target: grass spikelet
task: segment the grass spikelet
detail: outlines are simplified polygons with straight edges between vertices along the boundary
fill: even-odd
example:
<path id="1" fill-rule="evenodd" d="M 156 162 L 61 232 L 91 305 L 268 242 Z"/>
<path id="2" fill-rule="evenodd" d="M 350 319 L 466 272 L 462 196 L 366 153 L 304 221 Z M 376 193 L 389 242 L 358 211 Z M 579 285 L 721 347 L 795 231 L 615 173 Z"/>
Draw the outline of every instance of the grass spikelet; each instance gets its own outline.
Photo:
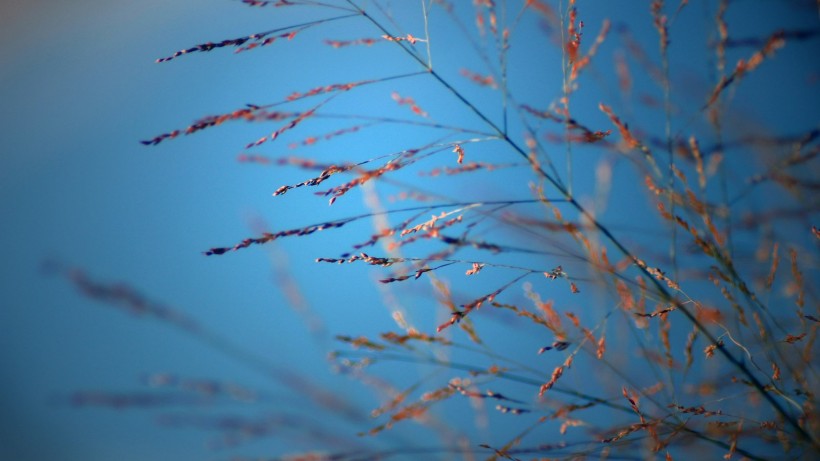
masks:
<path id="1" fill-rule="evenodd" d="M 248 6 L 255 7 L 266 7 L 270 6 L 274 7 L 291 6 L 299 4 L 291 0 L 239 0 L 244 4 Z"/>
<path id="2" fill-rule="evenodd" d="M 790 248 L 790 252 L 791 270 L 793 278 L 793 288 L 789 290 L 796 294 L 795 304 L 798 306 L 798 314 L 802 316 L 802 310 L 805 304 L 804 297 L 805 294 L 803 282 L 802 273 L 799 269 L 797 263 L 797 253 L 794 248 Z"/>
<path id="3" fill-rule="evenodd" d="M 335 338 L 340 341 L 351 344 L 355 348 L 365 348 L 373 350 L 382 350 L 386 348 L 384 346 L 376 343 L 363 336 L 357 337 L 356 338 L 348 336 L 343 335 L 339 335 Z"/>
<path id="4" fill-rule="evenodd" d="M 597 343 L 596 351 L 595 356 L 596 354 L 597 359 L 602 360 L 604 356 L 606 349 L 606 345 L 605 336 L 603 335 L 602 334 Z"/>
<path id="5" fill-rule="evenodd" d="M 477 85 L 482 86 L 488 87 L 493 89 L 497 89 L 498 85 L 492 75 L 483 75 L 473 72 L 465 68 L 460 69 L 460 74 Z"/>
<path id="6" fill-rule="evenodd" d="M 424 117 L 428 117 L 428 114 L 416 104 L 415 100 L 411 97 L 403 97 L 397 92 L 392 92 L 391 95 L 392 99 L 397 102 L 398 105 L 408 105 L 413 113 L 419 116 Z"/>
<path id="7" fill-rule="evenodd" d="M 727 77 L 723 77 L 714 89 L 703 108 L 704 110 L 714 104 L 722 92 L 732 84 L 738 82 L 748 73 L 754 70 L 762 63 L 765 58 L 770 58 L 777 50 L 785 45 L 785 41 L 782 30 L 771 35 L 761 49 L 756 52 L 747 60 L 739 59 L 733 72 Z"/>
<path id="8" fill-rule="evenodd" d="M 691 152 L 695 161 L 696 170 L 698 177 L 698 182 L 699 186 L 702 191 L 706 188 L 707 181 L 704 169 L 703 155 L 701 152 L 697 139 L 692 135 L 689 140 L 689 144 Z"/>
<path id="9" fill-rule="evenodd" d="M 371 46 L 376 43 L 380 41 L 379 39 L 369 38 L 361 38 L 363 39 L 347 40 L 329 40 L 331 39 L 324 40 L 324 43 L 334 48 L 340 48 L 350 46 L 358 45 Z"/>
<path id="10" fill-rule="evenodd" d="M 464 151 L 460 144 L 456 144 L 454 147 L 453 152 L 457 153 L 457 162 L 458 164 L 462 164 L 464 159 Z"/>
<path id="11" fill-rule="evenodd" d="M 698 336 L 698 330 L 694 329 L 688 335 L 684 350 L 685 362 L 685 370 L 689 370 L 694 362 L 694 357 L 692 352 L 696 340 Z"/>
<path id="12" fill-rule="evenodd" d="M 671 324 L 668 319 L 666 313 L 659 316 L 659 335 L 664 349 L 664 353 L 666 360 L 666 366 L 669 368 L 675 368 L 675 363 L 672 354 L 671 343 L 670 338 Z"/>
<path id="13" fill-rule="evenodd" d="M 261 46 L 265 46 L 269 45 L 278 39 L 292 40 L 302 28 L 275 35 L 274 34 L 282 29 L 252 34 L 247 36 L 231 39 L 226 39 L 219 42 L 208 42 L 196 45 L 192 47 L 180 50 L 169 56 L 157 59 L 156 62 L 161 63 L 169 61 L 181 56 L 197 52 L 207 52 L 218 48 L 227 47 L 237 47 L 236 52 L 246 51 Z"/>
<path id="14" fill-rule="evenodd" d="M 563 374 L 565 369 L 570 367 L 574 358 L 570 354 L 563 364 L 559 366 L 554 369 L 550 378 L 546 383 L 542 384 L 539 389 L 538 396 L 542 397 L 544 393 L 552 388 L 558 380 Z"/>
<path id="15" fill-rule="evenodd" d="M 217 115 L 204 117 L 196 121 L 183 130 L 175 130 L 168 133 L 161 134 L 149 140 L 145 140 L 139 141 L 145 145 L 156 145 L 164 140 L 175 138 L 181 134 L 189 135 L 210 127 L 218 126 L 227 121 L 235 120 L 256 121 L 277 121 L 286 120 L 294 117 L 298 117 L 300 113 L 280 112 L 275 111 L 271 112 L 267 111 L 258 106 L 250 105 L 250 106 L 232 111 L 233 112 Z"/>
<path id="16" fill-rule="evenodd" d="M 382 38 L 387 41 L 392 42 L 401 42 L 406 41 L 412 45 L 415 45 L 418 41 L 425 42 L 426 40 L 416 37 L 410 34 L 405 35 L 407 36 L 399 36 L 383 35 Z"/>
<path id="17" fill-rule="evenodd" d="M 542 311 L 545 322 L 543 324 L 554 333 L 557 339 L 562 341 L 566 339 L 567 335 L 562 325 L 561 318 L 553 306 L 555 302 L 551 301 L 543 302 L 537 292 L 532 291 L 532 286 L 529 284 L 525 284 L 524 288 L 526 294 L 533 302 L 538 310 Z"/>
<path id="18" fill-rule="evenodd" d="M 772 248 L 771 263 L 768 275 L 765 282 L 765 287 L 770 290 L 774 282 L 776 272 L 778 268 L 779 262 L 779 257 L 778 253 L 779 245 L 776 241 Z"/>
<path id="19" fill-rule="evenodd" d="M 244 148 L 248 149 L 260 146 L 269 140 L 273 141 L 279 137 L 283 133 L 294 128 L 306 119 L 314 115 L 315 111 L 324 104 L 324 102 L 309 110 L 301 113 L 300 113 L 287 124 L 273 132 L 269 137 L 263 137 L 253 142 L 247 144 Z"/>
<path id="20" fill-rule="evenodd" d="M 592 59 L 596 54 L 598 49 L 604 41 L 610 29 L 610 21 L 605 19 L 602 23 L 601 28 L 592 45 L 584 56 L 580 59 L 571 61 L 572 63 L 571 73 L 569 78 L 570 82 L 576 80 L 581 71 L 588 66 Z M 577 34 L 577 41 L 580 42 L 580 31 Z"/>
<path id="21" fill-rule="evenodd" d="M 610 118 L 611 122 L 618 128 L 626 148 L 631 149 L 638 147 L 640 143 L 633 135 L 626 124 L 621 121 L 619 117 L 616 116 L 610 107 L 601 103 L 599 105 L 599 109 Z"/>
<path id="22" fill-rule="evenodd" d="M 574 66 L 578 58 L 578 51 L 580 46 L 583 24 L 583 22 L 577 23 L 577 9 L 571 6 L 569 9 L 567 24 L 567 40 L 564 45 L 564 49 L 567 56 L 567 61 L 570 66 Z"/>

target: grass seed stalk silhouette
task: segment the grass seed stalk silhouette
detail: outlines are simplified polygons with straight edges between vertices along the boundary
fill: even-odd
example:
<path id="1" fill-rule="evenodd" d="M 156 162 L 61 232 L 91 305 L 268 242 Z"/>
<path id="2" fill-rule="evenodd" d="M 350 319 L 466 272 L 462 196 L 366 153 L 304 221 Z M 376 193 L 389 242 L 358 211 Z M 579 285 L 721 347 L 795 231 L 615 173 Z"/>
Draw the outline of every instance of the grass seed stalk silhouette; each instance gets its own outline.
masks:
<path id="1" fill-rule="evenodd" d="M 293 46 L 325 27 L 350 24 L 350 37 L 321 37 L 329 52 L 364 56 L 383 46 L 416 69 L 385 76 L 299 89 L 270 104 L 251 104 L 142 141 L 153 146 L 229 122 L 277 123 L 271 134 L 245 143 L 239 161 L 260 166 L 290 167 L 310 172 L 270 191 L 277 201 L 312 187 L 336 209 L 360 189 L 370 209 L 340 218 L 323 218 L 324 207 L 316 207 L 314 223 L 272 231 L 204 251 L 214 257 L 291 237 L 304 237 L 372 220 L 376 231 L 338 254 L 316 257 L 316 263 L 365 264 L 389 271 L 377 279 L 385 293 L 416 293 L 446 308 L 446 316 L 426 327 L 415 327 L 401 308 L 392 310 L 399 331 L 337 336 L 345 348 L 334 353 L 338 369 L 387 396 L 372 415 L 382 420 L 361 434 L 386 436 L 411 420 L 428 427 L 442 438 L 438 447 L 396 436 L 392 448 L 347 448 L 303 459 L 362 459 L 427 455 L 521 459 L 526 456 L 684 459 L 693 455 L 806 458 L 820 455 L 815 347 L 820 315 L 814 285 L 819 234 L 811 219 L 817 219 L 818 125 L 775 127 L 752 133 L 737 129 L 737 101 L 747 97 L 742 84 L 762 68 L 781 72 L 776 57 L 786 47 L 810 54 L 820 31 L 780 23 L 751 37 L 734 36 L 725 15 L 746 6 L 653 2 L 643 12 L 602 19 L 595 38 L 589 41 L 582 18 L 598 15 L 593 4 L 574 1 L 472 2 L 422 1 L 389 6 L 383 2 L 241 1 L 249 7 L 306 9 L 320 18 L 237 38 L 191 46 L 156 61 L 164 63 L 195 53 L 233 47 L 238 54 L 269 46 Z M 699 23 L 710 36 L 704 65 L 712 81 L 686 86 L 675 75 L 675 53 L 687 51 L 680 24 Z M 293 387 L 306 383 L 190 322 L 176 327 Z M 288 149 L 309 150 L 367 136 L 382 152 L 321 160 L 261 153 L 258 149 Z M 518 76 L 542 67 L 536 59 L 548 50 L 560 57 L 560 68 L 548 69 L 561 84 L 553 89 L 542 83 L 537 102 L 520 102 L 530 91 Z M 370 375 L 376 363 L 409 362 L 431 372 L 402 389 Z M 174 424 L 204 425 L 263 435 L 296 417 L 285 415 L 238 428 L 216 420 L 175 419 Z M 85 294 L 112 302 L 146 306 L 137 295 L 122 296 L 67 270 Z M 336 395 L 314 388 L 305 397 L 359 422 L 363 417 Z M 368 99 L 386 115 L 330 112 L 356 93 Z M 473 54 L 462 63 L 436 58 L 457 39 Z M 482 334 L 488 321 L 514 324 L 515 339 Z M 637 41 L 630 30 L 643 20 L 653 28 L 657 45 Z M 376 132 L 399 129 L 414 145 L 398 149 Z M 386 207 L 374 183 L 399 191 L 391 200 L 411 203 Z M 466 425 L 460 395 L 477 409 L 473 427 Z M 316 430 L 315 445 L 342 446 L 346 443 Z M 600 82 L 610 92 L 587 89 L 610 67 L 613 77 Z M 292 140 L 314 123 L 331 129 Z M 495 405 L 492 419 L 482 412 L 487 401 Z M 500 341 L 513 342 L 514 349 L 494 350 Z M 168 322 L 171 310 L 150 311 Z M 617 214 L 624 212 L 637 227 L 630 228 Z M 635 204 L 633 190 L 642 192 L 645 202 Z M 779 267 L 787 252 L 789 273 Z M 755 154 L 759 164 L 739 159 Z M 234 433 L 223 444 L 239 444 Z M 542 357 L 558 357 L 545 367 Z M 791 101 L 780 101 L 784 114 Z"/>

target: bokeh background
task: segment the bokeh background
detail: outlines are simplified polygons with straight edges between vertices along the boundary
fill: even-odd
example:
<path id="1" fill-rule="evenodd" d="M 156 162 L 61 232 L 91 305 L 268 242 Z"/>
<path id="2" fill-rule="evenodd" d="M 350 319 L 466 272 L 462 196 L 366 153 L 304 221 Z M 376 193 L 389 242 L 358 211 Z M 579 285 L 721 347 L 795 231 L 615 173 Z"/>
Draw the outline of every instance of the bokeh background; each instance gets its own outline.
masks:
<path id="1" fill-rule="evenodd" d="M 365 414 L 380 401 L 367 388 L 333 372 L 326 356 L 336 334 L 370 334 L 395 329 L 390 299 L 403 305 L 421 330 L 431 332 L 447 315 L 429 296 L 429 285 L 385 288 L 374 282 L 387 271 L 352 265 L 343 267 L 313 263 L 316 257 L 336 257 L 374 232 L 369 220 L 326 234 L 287 240 L 218 257 L 203 257 L 206 248 L 233 244 L 262 230 L 298 227 L 373 209 L 356 190 L 329 208 L 326 199 L 301 190 L 272 198 L 275 189 L 310 177 L 304 171 L 237 162 L 244 145 L 273 130 L 272 125 L 234 123 L 150 147 L 138 143 L 207 115 L 229 111 L 248 103 L 265 104 L 322 85 L 416 72 L 419 66 L 387 44 L 335 50 L 322 42 L 380 36 L 380 32 L 360 19 L 345 19 L 304 31 L 292 40 L 236 55 L 229 49 L 195 54 L 157 65 L 154 60 L 195 44 L 237 37 L 339 13 L 301 8 L 250 8 L 232 0 L 4 1 L 0 5 L 0 248 L 0 290 L 3 294 L 0 315 L 0 458 L 11 460 L 148 460 L 227 459 L 236 455 L 272 455 L 313 448 L 304 420 L 282 420 L 271 435 L 234 448 L 203 420 L 174 420 L 176 414 L 216 415 L 237 412 L 252 418 L 274 418 L 282 412 L 304 418 L 342 438 L 374 426 L 373 422 L 354 423 L 330 409 L 310 402 L 311 387 L 329 390 Z M 785 48 L 740 84 L 731 107 L 729 133 L 796 133 L 815 127 L 820 119 L 818 40 L 812 39 Z M 658 106 L 626 102 L 645 96 L 663 100 L 659 88 L 633 63 L 634 95 L 619 94 L 612 59 L 626 44 L 612 32 L 572 100 L 578 118 L 611 128 L 596 106 L 603 100 L 643 122 L 642 130 L 663 133 L 662 111 Z M 691 2 L 676 19 L 671 34 L 673 98 L 683 114 L 693 113 L 712 84 L 708 43 L 714 36 L 714 7 L 708 2 Z M 560 95 L 560 49 L 548 40 L 549 28 L 535 15 L 522 23 L 511 52 L 510 83 L 521 99 L 543 109 Z M 354 123 L 330 118 L 305 123 L 305 128 L 255 150 L 256 154 L 331 159 L 367 159 L 413 145 L 414 131 L 383 125 L 304 150 L 289 150 L 288 143 Z M 476 127 L 477 121 L 418 76 L 342 95 L 327 105 L 327 113 L 385 114 L 409 119 L 413 115 L 390 99 L 392 90 L 413 97 L 436 121 Z M 56 269 L 80 268 L 90 277 L 105 283 L 122 282 L 147 297 L 194 318 L 213 335 L 192 335 L 163 322 L 131 315 L 83 295 Z M 816 31 L 820 25 L 814 1 L 733 1 L 728 20 L 737 37 L 763 37 L 780 27 Z M 132 396 L 149 391 L 157 373 L 235 383 L 258 393 L 250 402 L 218 396 L 191 403 L 185 397 L 161 406 L 148 400 L 114 405 L 88 403 L 89 395 Z M 657 63 L 657 37 L 644 2 L 577 2 L 588 46 L 605 17 L 613 19 L 613 29 L 625 24 Z M 459 199 L 492 196 L 527 198 L 528 170 L 511 168 L 457 186 L 428 178 L 419 187 Z M 456 81 L 460 67 L 480 70 L 483 64 L 463 42 L 464 32 L 448 23 L 442 11 L 434 8 L 433 60 Z M 636 203 L 648 203 L 636 188 L 615 186 L 607 210 L 608 221 L 628 241 L 646 241 Z M 573 178 L 576 189 L 594 196 L 598 158 L 577 149 Z M 393 13 L 405 32 L 424 35 L 419 2 L 378 2 Z M 516 328 L 487 312 L 487 330 L 501 350 Z M 498 103 L 497 94 L 462 81 L 464 90 L 488 107 Z M 234 345 L 276 365 L 280 379 L 271 379 Z M 360 442 L 388 446 L 415 437 L 412 430 Z M 411 364 L 392 371 L 395 382 L 411 382 L 424 373 Z M 475 33 L 469 2 L 455 2 L 471 33 Z M 401 185 L 376 184 L 385 206 Z M 502 162 L 492 147 L 471 151 L 475 158 Z M 474 295 L 496 287 L 490 279 L 469 288 Z M 729 66 L 754 48 L 730 49 Z M 615 169 L 615 184 L 629 183 L 628 169 Z M 683 129 L 695 131 L 704 124 L 694 116 Z M 288 300 L 295 290 L 302 298 L 301 311 Z M 806 279 L 815 282 L 816 268 L 807 268 Z M 566 376 L 569 386 L 583 377 Z"/>

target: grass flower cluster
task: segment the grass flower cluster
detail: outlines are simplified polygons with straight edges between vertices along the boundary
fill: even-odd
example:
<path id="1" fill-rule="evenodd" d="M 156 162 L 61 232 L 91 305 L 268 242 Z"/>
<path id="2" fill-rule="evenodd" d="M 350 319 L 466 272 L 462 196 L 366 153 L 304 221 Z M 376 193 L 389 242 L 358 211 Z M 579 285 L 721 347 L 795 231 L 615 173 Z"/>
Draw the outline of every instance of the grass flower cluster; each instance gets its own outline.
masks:
<path id="1" fill-rule="evenodd" d="M 285 90 L 261 95 L 267 102 L 242 105 L 141 141 L 150 148 L 173 152 L 175 139 L 233 123 L 257 126 L 261 137 L 237 140 L 238 162 L 277 170 L 270 200 L 314 200 L 291 224 L 201 249 L 208 258 L 232 258 L 279 241 L 308 246 L 323 238 L 340 242 L 336 254 L 315 254 L 315 263 L 345 281 L 378 293 L 395 326 L 386 332 L 362 323 L 359 331 L 337 332 L 331 356 L 333 369 L 356 380 L 380 402 L 376 408 L 360 408 L 351 397 L 309 383 L 269 358 L 243 351 L 231 339 L 128 288 L 103 284 L 74 269 L 64 272 L 87 295 L 154 318 L 227 353 L 344 421 L 328 432 L 303 415 L 282 413 L 264 418 L 176 415 L 165 423 L 209 428 L 224 434 L 218 445 L 228 448 L 294 426 L 312 450 L 260 454 L 258 459 L 321 460 L 406 459 L 809 459 L 820 456 L 817 340 L 820 313 L 817 295 L 820 125 L 817 110 L 794 97 L 817 100 L 818 71 L 794 65 L 816 54 L 820 32 L 817 5 L 777 4 L 774 9 L 806 8 L 805 24 L 771 20 L 754 28 L 741 21 L 754 15 L 755 2 L 699 1 L 608 2 L 527 0 L 421 1 L 242 0 L 237 7 L 257 8 L 260 16 L 297 8 L 305 21 L 233 38 L 193 45 L 156 61 L 167 67 L 205 52 L 270 53 L 311 40 L 322 45 L 322 55 L 292 65 L 299 71 L 323 76 L 324 85 L 302 88 L 295 78 Z M 75 403 L 111 406 L 157 405 L 216 396 L 268 406 L 257 392 L 217 379 L 201 381 L 163 373 L 149 378 L 151 388 L 178 392 L 157 394 L 77 393 Z M 373 60 L 385 60 L 375 74 L 337 82 L 335 73 L 372 67 Z M 383 306 L 359 305 L 365 317 L 384 314 Z M 317 291 L 321 282 L 308 279 L 299 282 Z M 300 309 L 299 293 L 289 302 Z"/>

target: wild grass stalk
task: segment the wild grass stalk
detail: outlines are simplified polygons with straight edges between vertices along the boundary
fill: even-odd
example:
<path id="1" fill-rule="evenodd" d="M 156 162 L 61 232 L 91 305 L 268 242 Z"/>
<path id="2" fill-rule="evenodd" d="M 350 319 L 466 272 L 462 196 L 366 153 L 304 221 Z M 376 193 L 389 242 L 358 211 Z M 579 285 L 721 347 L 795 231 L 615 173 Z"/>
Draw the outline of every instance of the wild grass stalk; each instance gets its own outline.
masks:
<path id="1" fill-rule="evenodd" d="M 398 331 L 339 334 L 341 348 L 333 353 L 338 369 L 385 396 L 366 435 L 399 434 L 388 449 L 372 448 L 349 433 L 337 438 L 292 414 L 236 424 L 217 419 L 175 419 L 172 424 L 221 428 L 230 446 L 249 433 L 261 437 L 285 425 L 303 426 L 318 445 L 341 447 L 350 436 L 355 448 L 301 455 L 291 459 L 382 459 L 400 455 L 522 460 L 526 457 L 636 459 L 707 457 L 796 458 L 820 456 L 815 345 L 820 317 L 814 285 L 818 231 L 808 223 L 817 218 L 816 184 L 818 127 L 773 126 L 765 133 L 731 132 L 734 103 L 750 97 L 741 85 L 760 69 L 776 66 L 781 47 L 804 51 L 818 33 L 778 24 L 752 38 L 734 38 L 725 16 L 731 9 L 745 15 L 744 5 L 669 5 L 656 0 L 643 12 L 634 4 L 621 16 L 602 19 L 596 39 L 588 42 L 582 18 L 600 16 L 593 4 L 572 0 L 557 8 L 540 0 L 455 2 L 422 0 L 417 7 L 374 2 L 242 1 L 249 6 L 327 9 L 331 17 L 185 49 L 157 62 L 229 46 L 242 53 L 333 24 L 350 24 L 352 36 L 322 38 L 329 51 L 365 57 L 372 47 L 389 47 L 415 71 L 297 91 L 272 104 L 249 105 L 143 141 L 149 146 L 229 122 L 274 123 L 273 132 L 244 145 L 239 161 L 313 171 L 270 191 L 277 201 L 310 188 L 337 208 L 358 190 L 371 199 L 370 210 L 328 220 L 319 206 L 308 212 L 314 224 L 293 226 L 206 249 L 205 256 L 221 256 L 288 237 L 305 238 L 320 231 L 340 232 L 357 222 L 375 220 L 375 230 L 335 255 L 318 255 L 317 263 L 364 264 L 384 269 L 377 278 L 387 306 L 398 292 L 414 306 L 440 304 L 440 313 L 415 327 L 402 309 L 392 309 Z M 675 53 L 690 53 L 684 27 L 716 23 L 717 37 L 703 60 L 716 60 L 714 82 L 692 90 L 681 81 Z M 298 139 L 288 145 L 296 152 L 332 147 L 352 136 L 368 136 L 380 150 L 376 155 L 351 149 L 349 157 L 277 156 L 280 138 Z M 516 79 L 530 72 L 550 52 L 557 57 L 556 86 L 538 81 L 541 101 L 521 102 L 531 89 Z M 364 418 L 340 396 L 311 387 L 305 398 L 328 412 L 343 412 L 360 424 Z M 375 376 L 379 364 L 414 364 L 425 372 L 411 383 L 388 383 Z M 354 93 L 368 99 L 376 88 L 389 98 L 361 100 L 386 111 L 376 116 L 356 112 L 332 112 Z M 181 327 L 255 367 L 277 369 L 275 364 L 250 358 L 218 335 Z M 69 271 L 69 277 L 89 296 L 145 307 L 135 296 L 116 296 Z M 440 436 L 437 445 L 402 438 L 400 428 L 413 420 Z M 629 31 L 645 21 L 655 31 L 659 49 L 655 58 Z M 590 88 L 603 71 L 603 86 L 630 97 L 635 87 L 643 99 L 624 103 Z M 476 54 L 460 63 L 438 57 L 457 41 Z M 402 191 L 394 199 L 412 203 L 384 208 L 374 183 Z M 390 124 L 405 134 L 397 143 L 379 138 L 378 130 Z M 560 174 L 553 162 L 556 143 L 565 149 L 566 173 Z M 279 370 L 271 377 L 298 387 L 307 383 Z M 660 110 L 652 103 L 652 84 L 661 91 Z M 307 126 L 318 121 L 331 127 L 320 134 Z M 791 273 L 779 268 L 787 246 Z M 727 59 L 740 54 L 733 72 L 725 72 Z M 611 27 L 617 30 L 622 41 L 612 44 Z M 758 153 L 764 164 L 743 160 Z M 306 100 L 309 109 L 290 108 Z"/>

